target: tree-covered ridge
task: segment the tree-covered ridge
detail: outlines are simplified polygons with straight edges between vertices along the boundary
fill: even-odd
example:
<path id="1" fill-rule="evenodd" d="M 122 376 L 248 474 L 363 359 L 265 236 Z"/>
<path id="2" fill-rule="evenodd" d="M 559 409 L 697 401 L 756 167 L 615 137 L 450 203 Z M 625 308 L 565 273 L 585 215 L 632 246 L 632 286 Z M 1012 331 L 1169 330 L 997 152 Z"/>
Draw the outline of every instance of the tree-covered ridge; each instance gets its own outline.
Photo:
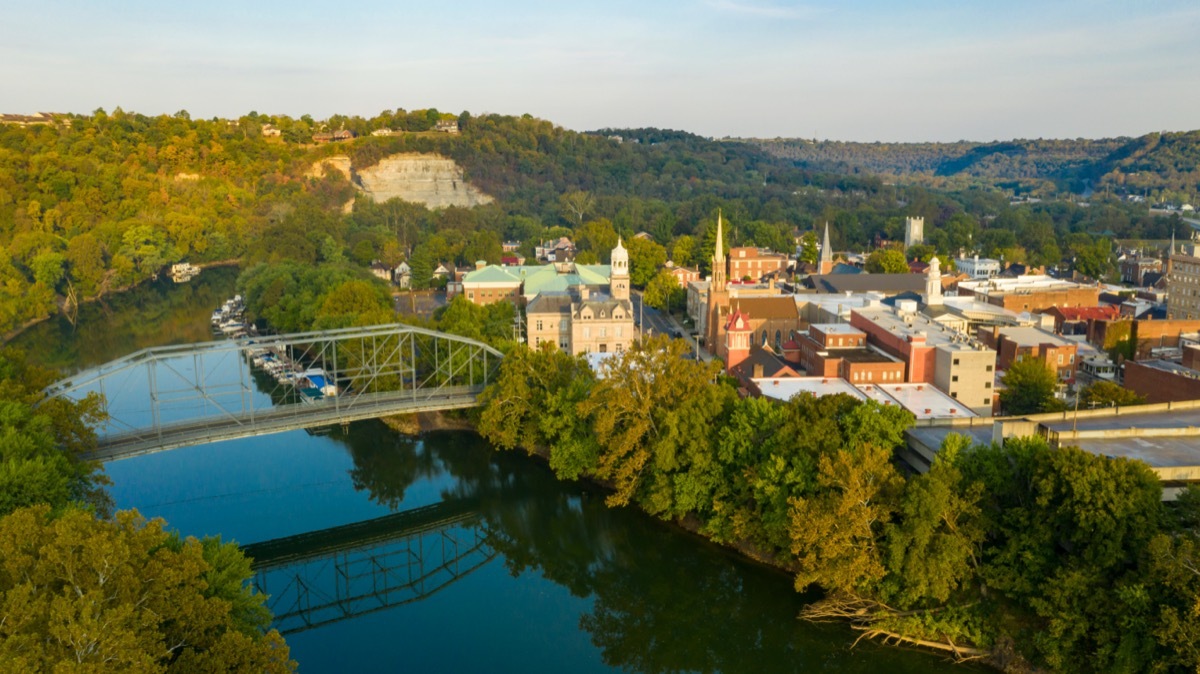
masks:
<path id="1" fill-rule="evenodd" d="M 942 186 L 963 186 L 971 184 L 999 185 L 1022 192 L 1049 194 L 1067 190 L 1079 193 L 1088 188 L 1099 190 L 1107 188 L 1169 202 L 1195 201 L 1200 189 L 1200 131 L 1147 134 L 1138 138 L 1017 140 L 987 143 L 962 141 L 951 143 L 863 143 L 793 139 L 758 139 L 746 141 L 810 170 L 852 174 L 865 173 Z"/>

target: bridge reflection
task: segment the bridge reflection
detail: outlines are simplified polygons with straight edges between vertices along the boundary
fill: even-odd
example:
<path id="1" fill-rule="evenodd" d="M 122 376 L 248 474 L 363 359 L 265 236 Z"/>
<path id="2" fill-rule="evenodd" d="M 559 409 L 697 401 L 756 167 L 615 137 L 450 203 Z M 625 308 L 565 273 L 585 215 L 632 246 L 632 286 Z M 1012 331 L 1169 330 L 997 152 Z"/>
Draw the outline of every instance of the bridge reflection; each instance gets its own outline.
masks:
<path id="1" fill-rule="evenodd" d="M 499 554 L 489 546 L 487 528 L 480 517 L 477 500 L 464 499 L 443 502 L 357 523 L 246 545 L 243 550 L 253 559 L 255 588 L 269 596 L 267 604 L 275 616 L 275 627 L 286 635 L 425 599 L 493 560 Z"/>

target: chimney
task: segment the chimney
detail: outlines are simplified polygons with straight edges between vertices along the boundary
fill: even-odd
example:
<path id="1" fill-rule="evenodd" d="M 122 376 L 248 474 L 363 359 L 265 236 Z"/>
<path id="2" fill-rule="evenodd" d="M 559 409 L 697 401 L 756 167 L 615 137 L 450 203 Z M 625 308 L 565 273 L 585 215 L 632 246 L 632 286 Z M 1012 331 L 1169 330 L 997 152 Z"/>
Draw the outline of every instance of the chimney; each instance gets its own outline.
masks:
<path id="1" fill-rule="evenodd" d="M 582 285 L 579 289 L 579 294 L 581 301 L 586 301 L 589 299 L 590 293 L 588 286 Z"/>
<path id="2" fill-rule="evenodd" d="M 763 377 L 763 366 L 760 362 L 753 365 L 753 378 L 759 379 Z"/>
<path id="3" fill-rule="evenodd" d="M 484 268 L 487 264 L 486 260 L 477 260 L 475 263 L 476 270 L 480 270 Z"/>

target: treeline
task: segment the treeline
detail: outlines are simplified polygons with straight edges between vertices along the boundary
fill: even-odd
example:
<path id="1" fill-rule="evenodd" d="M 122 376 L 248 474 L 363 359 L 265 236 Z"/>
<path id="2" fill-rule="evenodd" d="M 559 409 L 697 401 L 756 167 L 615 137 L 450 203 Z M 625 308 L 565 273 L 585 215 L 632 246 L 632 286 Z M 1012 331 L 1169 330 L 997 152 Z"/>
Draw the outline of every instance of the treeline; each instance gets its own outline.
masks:
<path id="1" fill-rule="evenodd" d="M 1176 204 L 1195 202 L 1200 191 L 1200 131 L 1165 133 L 1152 133 L 1138 138 L 1017 140 L 987 143 L 961 141 L 950 143 L 863 143 L 793 139 L 756 139 L 744 140 L 810 170 L 849 174 L 866 174 L 891 177 L 941 188 L 962 188 L 970 186 L 1000 186 L 1020 194 L 1049 197 L 1060 193 L 1110 189 L 1118 193 L 1142 195 L 1153 201 Z"/>
<path id="2" fill-rule="evenodd" d="M 417 288 L 430 284 L 437 265 L 471 265 L 477 260 L 499 262 L 502 240 L 520 240 L 527 258 L 537 240 L 569 236 L 578 242 L 587 260 L 605 262 L 615 236 L 647 232 L 656 246 L 647 259 L 664 254 L 678 264 L 707 266 L 717 210 L 729 221 L 727 245 L 753 245 L 791 252 L 797 236 L 830 222 L 835 249 L 859 250 L 902 238 L 905 215 L 924 216 L 928 239 L 942 255 L 977 252 L 1016 261 L 1071 265 L 1080 251 L 1115 237 L 1165 239 L 1182 227 L 1176 218 L 1150 218 L 1143 208 L 1095 198 L 1089 209 L 1062 202 L 1013 207 L 999 189 L 936 191 L 921 186 L 885 184 L 879 177 L 837 175 L 804 170 L 747 143 L 715 142 L 686 132 L 645 129 L 576 133 L 532 117 L 458 115 L 460 135 L 418 132 L 445 114 L 435 111 L 389 111 L 371 119 L 334 117 L 323 124 L 415 131 L 313 147 L 303 136 L 268 138 L 260 133 L 263 123 L 311 131 L 318 122 L 252 114 L 236 120 L 193 120 L 186 114 L 150 117 L 118 111 L 69 116 L 55 125 L 0 128 L 0 331 L 6 331 L 89 297 L 143 281 L 176 261 L 205 262 L 239 258 L 249 265 L 282 261 L 411 264 Z M 401 202 L 374 204 L 359 198 L 349 214 L 341 209 L 357 192 L 340 173 L 310 178 L 312 163 L 334 154 L 348 154 L 363 167 L 395 152 L 437 152 L 457 160 L 471 182 L 499 199 L 486 207 L 434 211 Z M 1147 165 L 1157 151 L 1129 154 L 1129 167 Z M 1085 265 L 1086 273 L 1099 276 L 1111 269 L 1107 254 L 1101 264 Z M 1183 153 L 1187 143 L 1161 141 Z"/>
<path id="3" fill-rule="evenodd" d="M 93 425 L 103 420 L 102 401 L 95 393 L 78 402 L 47 396 L 45 390 L 59 375 L 29 364 L 19 352 L 4 350 L 0 352 L 0 502 L 0 661 L 6 671 L 105 671 L 207 673 L 230 672 L 292 672 L 296 667 L 281 636 L 269 627 L 273 617 L 250 586 L 251 564 L 236 545 L 216 538 L 185 538 L 165 530 L 163 520 L 146 521 L 135 511 L 111 513 L 112 503 L 104 487 L 108 482 L 99 465 L 82 458 L 97 446 Z"/>
<path id="4" fill-rule="evenodd" d="M 785 404 L 761 398 L 739 398 L 733 386 L 722 381 L 716 365 L 684 360 L 681 342 L 646 340 L 610 360 L 596 376 L 583 360 L 552 350 L 511 349 L 482 399 L 479 431 L 498 447 L 543 452 L 561 479 L 595 478 L 611 486 L 609 505 L 634 504 L 660 518 L 697 525 L 702 533 L 793 570 L 796 588 L 823 587 L 827 598 L 806 609 L 808 618 L 846 618 L 870 633 L 941 644 L 963 656 L 1017 657 L 1059 671 L 1194 671 L 1200 663 L 1200 574 L 1196 573 L 1200 497 L 1191 490 L 1170 509 L 1161 502 L 1161 485 L 1143 462 L 1099 457 L 1074 448 L 1052 449 L 1039 438 L 1009 440 L 1004 447 L 972 446 L 963 436 L 951 436 L 927 474 L 901 474 L 893 456 L 913 418 L 905 411 L 843 396 L 798 396 Z"/>

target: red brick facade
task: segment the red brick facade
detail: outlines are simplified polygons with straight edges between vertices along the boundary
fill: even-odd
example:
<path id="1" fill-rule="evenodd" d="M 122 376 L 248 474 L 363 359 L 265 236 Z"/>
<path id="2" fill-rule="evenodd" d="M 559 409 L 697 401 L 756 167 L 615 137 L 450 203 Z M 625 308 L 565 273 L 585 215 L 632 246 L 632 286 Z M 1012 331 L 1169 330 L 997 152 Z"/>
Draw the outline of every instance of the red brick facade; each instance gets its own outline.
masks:
<path id="1" fill-rule="evenodd" d="M 1158 403 L 1200 399 L 1200 379 L 1152 367 L 1128 360 L 1124 366 L 1124 387 L 1146 398 L 1148 403 Z"/>

